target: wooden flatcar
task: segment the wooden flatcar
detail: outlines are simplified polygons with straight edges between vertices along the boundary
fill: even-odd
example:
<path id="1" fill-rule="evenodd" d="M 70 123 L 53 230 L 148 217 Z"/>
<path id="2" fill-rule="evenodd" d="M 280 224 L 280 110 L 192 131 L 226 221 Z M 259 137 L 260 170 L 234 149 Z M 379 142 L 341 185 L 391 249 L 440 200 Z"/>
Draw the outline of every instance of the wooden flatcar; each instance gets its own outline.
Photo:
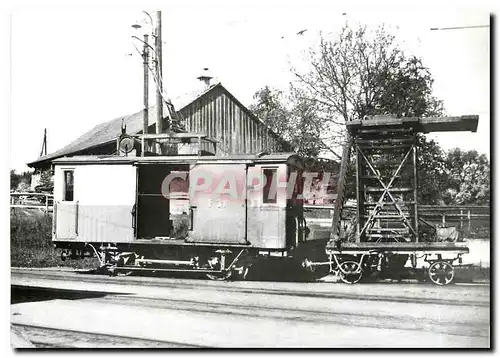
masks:
<path id="1" fill-rule="evenodd" d="M 422 118 L 399 118 L 391 116 L 377 116 L 347 123 L 348 139 L 344 147 L 338 192 L 332 227 L 331 239 L 325 247 L 329 260 L 324 262 L 307 262 L 306 264 L 312 271 L 316 266 L 329 265 L 331 271 L 336 270 L 343 282 L 356 283 L 364 277 L 372 276 L 393 278 L 416 277 L 420 279 L 428 279 L 437 285 L 447 285 L 454 280 L 454 262 L 461 259 L 462 255 L 469 252 L 467 245 L 454 239 L 438 237 L 436 229 L 426 221 L 419 218 L 418 205 L 418 162 L 417 133 L 460 131 L 476 131 L 478 123 L 478 116 Z M 341 231 L 339 226 L 343 204 L 344 185 L 351 148 L 354 149 L 356 164 L 356 213 L 354 227 L 349 234 Z M 417 259 L 422 259 L 430 265 L 423 270 L 417 270 Z"/>

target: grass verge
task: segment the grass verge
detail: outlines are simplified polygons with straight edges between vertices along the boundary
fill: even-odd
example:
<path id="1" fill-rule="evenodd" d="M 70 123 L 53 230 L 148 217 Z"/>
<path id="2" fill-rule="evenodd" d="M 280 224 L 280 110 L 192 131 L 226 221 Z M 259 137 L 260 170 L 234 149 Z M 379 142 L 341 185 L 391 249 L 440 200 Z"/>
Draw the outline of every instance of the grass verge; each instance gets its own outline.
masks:
<path id="1" fill-rule="evenodd" d="M 11 231 L 10 245 L 11 267 L 70 267 L 82 269 L 88 269 L 98 267 L 98 260 L 95 258 L 86 258 L 79 260 L 68 260 L 63 262 L 60 258 L 60 252 L 54 248 L 52 241 L 52 215 L 43 212 L 39 210 L 25 209 L 11 209 L 10 218 L 10 233 Z"/>

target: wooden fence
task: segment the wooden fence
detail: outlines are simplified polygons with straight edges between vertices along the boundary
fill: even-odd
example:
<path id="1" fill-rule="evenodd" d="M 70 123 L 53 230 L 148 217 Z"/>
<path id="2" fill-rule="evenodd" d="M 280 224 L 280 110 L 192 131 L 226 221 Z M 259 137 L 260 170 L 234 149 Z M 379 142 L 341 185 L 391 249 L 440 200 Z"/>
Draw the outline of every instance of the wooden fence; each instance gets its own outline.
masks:
<path id="1" fill-rule="evenodd" d="M 26 193 L 10 192 L 10 207 L 13 208 L 36 209 L 40 209 L 49 212 L 53 211 L 53 194 L 45 193 L 36 193 L 24 192 Z"/>
<path id="2" fill-rule="evenodd" d="M 465 237 L 480 238 L 490 238 L 490 223 L 491 217 L 490 210 L 490 206 L 451 206 L 419 205 L 419 218 L 425 221 L 435 227 L 442 227 L 455 226 Z M 334 205 L 304 205 L 306 221 L 310 224 L 326 228 L 331 227 Z M 343 219 L 349 219 L 356 215 L 356 208 L 355 203 L 344 207 L 342 214 Z"/>
<path id="3" fill-rule="evenodd" d="M 484 238 L 488 238 L 491 236 L 490 229 L 491 217 L 490 206 L 448 206 L 426 205 L 419 205 L 419 217 L 421 220 L 425 220 L 437 227 L 446 227 L 455 226 L 465 237 Z"/>

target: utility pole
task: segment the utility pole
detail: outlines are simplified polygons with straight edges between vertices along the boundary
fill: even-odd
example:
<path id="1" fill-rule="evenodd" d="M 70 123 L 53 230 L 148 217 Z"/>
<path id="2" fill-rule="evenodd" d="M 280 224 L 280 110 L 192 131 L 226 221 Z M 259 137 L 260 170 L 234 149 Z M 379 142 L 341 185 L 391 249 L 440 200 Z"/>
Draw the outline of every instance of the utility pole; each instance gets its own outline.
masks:
<path id="1" fill-rule="evenodd" d="M 44 131 L 44 135 L 43 139 L 42 148 L 40 153 L 40 157 L 44 156 L 42 155 L 47 155 L 47 132 L 45 127 Z"/>
<path id="2" fill-rule="evenodd" d="M 155 40 L 156 60 L 155 64 L 157 81 L 156 102 L 157 111 L 156 132 L 158 134 L 163 133 L 163 105 L 162 92 L 163 88 L 162 73 L 162 40 L 161 11 L 156 11 L 156 19 Z M 157 148 L 157 153 L 162 155 L 161 149 L 161 145 L 162 144 L 158 143 Z"/>
<path id="3" fill-rule="evenodd" d="M 142 56 L 143 54 L 143 60 L 144 82 L 144 95 L 143 102 L 144 100 L 143 121 L 143 135 L 147 134 L 149 125 L 148 122 L 149 91 L 149 86 L 148 65 L 149 57 L 148 34 L 144 34 L 143 51 Z M 149 144 L 144 138 L 142 142 L 143 146 L 141 149 L 141 156 L 144 156 L 145 151 L 148 150 Z"/>

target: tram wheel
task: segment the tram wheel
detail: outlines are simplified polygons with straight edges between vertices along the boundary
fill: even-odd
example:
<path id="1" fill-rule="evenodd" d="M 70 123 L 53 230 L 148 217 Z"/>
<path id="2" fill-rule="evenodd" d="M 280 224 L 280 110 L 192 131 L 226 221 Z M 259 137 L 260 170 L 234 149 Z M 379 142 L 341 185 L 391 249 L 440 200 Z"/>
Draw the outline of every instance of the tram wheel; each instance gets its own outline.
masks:
<path id="1" fill-rule="evenodd" d="M 237 276 L 239 280 L 246 280 L 247 277 L 250 270 L 251 264 L 245 264 L 238 270 L 237 271 Z"/>
<path id="2" fill-rule="evenodd" d="M 428 275 L 430 279 L 434 284 L 443 286 L 451 283 L 454 277 L 454 270 L 453 266 L 449 263 L 444 261 L 438 261 L 431 264 L 428 270 Z"/>
<path id="3" fill-rule="evenodd" d="M 209 279 L 215 281 L 224 281 L 229 279 L 232 275 L 232 271 L 228 270 L 229 271 L 226 271 L 218 273 L 207 273 L 206 276 Z"/>
<path id="4" fill-rule="evenodd" d="M 345 261 L 340 264 L 339 270 L 340 278 L 344 283 L 350 284 L 354 284 L 360 281 L 362 277 L 363 273 L 358 262 L 352 261 Z"/>

